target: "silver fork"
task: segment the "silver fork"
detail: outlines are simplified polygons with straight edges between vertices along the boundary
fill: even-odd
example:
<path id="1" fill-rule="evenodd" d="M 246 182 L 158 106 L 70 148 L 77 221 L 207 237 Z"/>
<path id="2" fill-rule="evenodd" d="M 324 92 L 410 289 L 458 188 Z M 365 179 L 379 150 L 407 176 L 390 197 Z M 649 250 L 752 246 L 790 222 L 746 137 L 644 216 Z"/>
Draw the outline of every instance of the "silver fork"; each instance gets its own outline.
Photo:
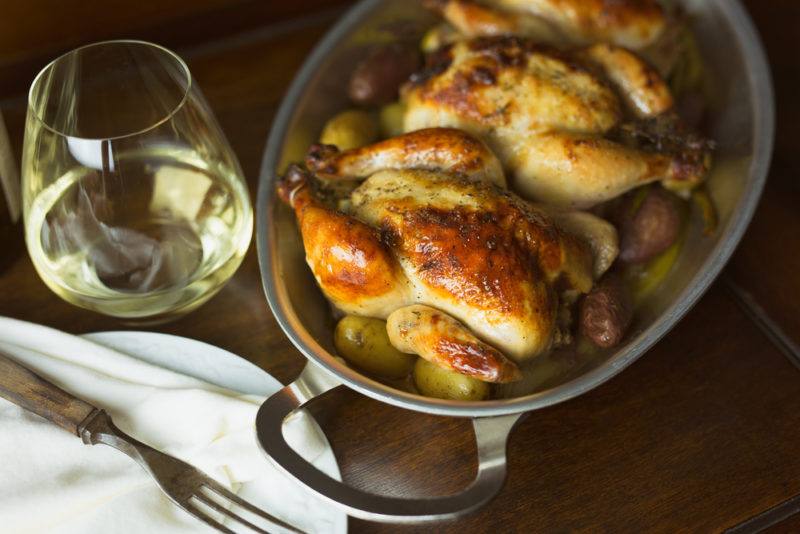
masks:
<path id="1" fill-rule="evenodd" d="M 61 389 L 8 357 L 0 354 L 0 396 L 54 423 L 79 437 L 87 444 L 104 444 L 118 449 L 137 461 L 153 478 L 164 493 L 176 504 L 194 517 L 221 532 L 235 534 L 234 530 L 224 525 L 208 512 L 212 510 L 258 533 L 302 533 L 298 529 L 243 500 L 207 475 L 189 464 L 159 451 L 127 435 L 116 427 L 107 413 Z M 262 520 L 269 526 L 270 530 L 260 527 L 231 510 L 230 506 L 238 506 Z"/>

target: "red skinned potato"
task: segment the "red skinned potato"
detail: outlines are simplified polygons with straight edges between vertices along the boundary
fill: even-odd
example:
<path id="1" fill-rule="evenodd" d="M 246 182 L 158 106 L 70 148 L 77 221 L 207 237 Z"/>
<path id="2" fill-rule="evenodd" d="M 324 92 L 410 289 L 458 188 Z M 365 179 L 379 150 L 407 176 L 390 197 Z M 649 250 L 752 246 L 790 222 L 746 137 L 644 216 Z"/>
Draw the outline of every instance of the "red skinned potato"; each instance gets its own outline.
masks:
<path id="1" fill-rule="evenodd" d="M 644 192 L 638 192 L 625 198 L 621 205 L 618 220 L 618 227 L 620 239 L 620 248 L 619 259 L 626 263 L 644 263 L 654 258 L 666 250 L 677 240 L 681 224 L 681 217 L 677 206 L 675 197 L 660 187 L 650 187 Z"/>
<path id="2" fill-rule="evenodd" d="M 380 106 L 396 100 L 400 86 L 407 81 L 410 76 L 419 69 L 421 63 L 419 51 L 414 47 L 400 43 L 393 43 L 378 47 L 357 65 L 350 80 L 349 89 L 349 97 L 354 103 L 365 106 Z"/>
<path id="3" fill-rule="evenodd" d="M 619 344 L 624 337 L 633 317 L 633 301 L 628 289 L 619 275 L 612 273 L 603 278 L 584 298 L 581 303 L 579 320 L 582 334 L 598 346 L 602 348 L 611 348 Z"/>

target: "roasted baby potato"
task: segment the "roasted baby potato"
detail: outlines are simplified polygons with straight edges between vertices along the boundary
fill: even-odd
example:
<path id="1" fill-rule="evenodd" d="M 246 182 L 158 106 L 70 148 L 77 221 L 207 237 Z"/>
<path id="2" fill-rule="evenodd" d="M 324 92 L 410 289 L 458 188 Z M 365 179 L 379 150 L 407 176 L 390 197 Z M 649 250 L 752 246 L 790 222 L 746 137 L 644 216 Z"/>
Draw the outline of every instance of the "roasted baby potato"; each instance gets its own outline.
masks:
<path id="1" fill-rule="evenodd" d="M 349 86 L 349 96 L 354 103 L 365 106 L 380 106 L 397 100 L 400 86 L 419 68 L 421 61 L 419 52 L 416 48 L 400 43 L 393 43 L 376 49 L 358 64 L 351 78 Z"/>
<path id="2" fill-rule="evenodd" d="M 404 133 L 403 124 L 403 119 L 405 111 L 405 106 L 399 102 L 394 102 L 381 108 L 380 113 L 380 124 L 382 136 L 386 138 L 396 137 Z"/>
<path id="3" fill-rule="evenodd" d="M 623 201 L 619 221 L 620 247 L 619 260 L 628 263 L 644 263 L 654 258 L 665 251 L 677 240 L 681 224 L 681 216 L 677 204 L 678 200 L 671 194 L 659 187 L 648 187 L 628 197 Z"/>
<path id="4" fill-rule="evenodd" d="M 414 367 L 414 381 L 418 389 L 423 395 L 436 398 L 464 401 L 479 401 L 488 397 L 490 390 L 489 384 L 471 377 L 440 367 L 420 357 Z"/>
<path id="5" fill-rule="evenodd" d="M 349 363 L 370 374 L 387 379 L 399 379 L 408 375 L 412 369 L 417 356 L 401 353 L 391 345 L 386 330 L 386 323 L 382 320 L 348 315 L 340 320 L 336 327 L 334 334 L 334 344 L 339 354 Z"/>
<path id="6" fill-rule="evenodd" d="M 620 344 L 631 322 L 633 315 L 633 304 L 631 296 L 627 287 L 619 276 L 613 273 L 604 277 L 584 298 L 580 307 L 580 329 L 584 336 L 601 348 L 610 348 Z"/>
<path id="7" fill-rule="evenodd" d="M 446 23 L 442 23 L 432 28 L 425 33 L 421 41 L 420 47 L 425 54 L 434 52 L 442 47 L 459 39 L 460 35 L 452 26 Z"/>
<path id="8" fill-rule="evenodd" d="M 379 125 L 377 119 L 370 113 L 360 110 L 347 110 L 336 115 L 327 121 L 320 137 L 320 143 L 328 145 L 334 145 L 342 151 L 360 147 L 374 142 L 378 139 L 379 131 Z"/>

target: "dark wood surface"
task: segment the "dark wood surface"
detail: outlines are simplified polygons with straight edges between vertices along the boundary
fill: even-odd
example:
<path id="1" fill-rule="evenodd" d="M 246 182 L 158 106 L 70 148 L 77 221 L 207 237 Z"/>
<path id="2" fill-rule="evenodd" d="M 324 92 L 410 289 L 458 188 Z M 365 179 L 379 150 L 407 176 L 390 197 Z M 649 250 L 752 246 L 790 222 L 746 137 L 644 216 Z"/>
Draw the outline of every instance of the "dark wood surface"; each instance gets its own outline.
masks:
<path id="1" fill-rule="evenodd" d="M 723 276 L 689 314 L 654 349 L 618 377 L 580 398 L 530 414 L 515 430 L 509 444 L 509 477 L 503 492 L 483 510 L 464 520 L 436 526 L 442 532 L 626 531 L 720 531 L 744 523 L 768 510 L 765 525 L 795 509 L 792 499 L 800 496 L 800 371 L 740 307 L 730 288 L 732 283 L 752 297 L 772 322 L 783 328 L 789 339 L 800 344 L 800 208 L 796 153 L 800 123 L 800 66 L 797 56 L 800 4 L 790 0 L 767 2 L 746 2 L 765 39 L 774 73 L 779 112 L 776 154 L 766 191 L 751 228 Z M 293 73 L 336 15 L 327 10 L 338 2 L 298 2 L 292 7 L 270 13 L 245 2 L 199 2 L 203 10 L 190 13 L 175 10 L 152 26 L 122 18 L 101 37 L 140 36 L 167 42 L 185 56 L 240 159 L 254 195 L 261 155 L 272 118 Z M 334 447 L 347 483 L 392 495 L 431 495 L 456 491 L 473 477 L 475 448 L 467 421 L 415 414 L 390 407 L 348 391 L 337 391 L 315 410 Z M 180 320 L 154 329 L 213 343 L 257 363 L 285 383 L 296 377 L 305 362 L 281 333 L 265 304 L 253 246 L 233 280 L 205 306 Z M 41 323 L 75 333 L 126 328 L 117 321 L 72 307 L 58 299 L 39 280 L 24 249 L 21 228 L 4 226 L 0 263 L 0 314 Z M 7 76 L 0 103 L 17 151 L 21 145 L 25 103 L 19 73 L 0 61 L 0 80 Z M 73 34 L 19 60 L 28 69 L 44 65 L 43 53 L 78 44 Z M 353 532 L 429 532 L 431 527 L 392 527 L 352 519 Z M 229 16 L 236 32 L 193 36 L 187 27 L 172 35 L 169 29 L 191 20 L 201 28 L 223 27 Z M 797 532 L 800 521 L 790 513 L 772 532 Z M 239 6 L 253 14 L 242 22 Z M 304 18 L 286 19 L 304 12 Z"/>
<path id="2" fill-rule="evenodd" d="M 152 40 L 172 48 L 215 41 L 261 28 L 266 24 L 276 25 L 312 13 L 325 13 L 350 3 L 346 0 L 303 0 L 294 2 L 253 0 L 119 0 L 26 0 L 19 2 L 4 2 L 0 26 L 0 96 L 25 92 L 35 74 L 50 60 L 62 53 L 80 45 L 103 40 L 125 38 Z"/>

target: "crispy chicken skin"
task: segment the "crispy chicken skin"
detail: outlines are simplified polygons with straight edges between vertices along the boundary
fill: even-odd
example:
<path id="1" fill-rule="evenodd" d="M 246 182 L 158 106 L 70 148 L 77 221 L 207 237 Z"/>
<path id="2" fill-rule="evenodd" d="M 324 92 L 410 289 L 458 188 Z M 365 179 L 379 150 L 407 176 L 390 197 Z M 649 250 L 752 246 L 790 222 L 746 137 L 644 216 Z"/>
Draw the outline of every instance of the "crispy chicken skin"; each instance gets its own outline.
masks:
<path id="1" fill-rule="evenodd" d="M 650 118 L 669 111 L 674 105 L 673 99 L 668 87 L 659 74 L 650 66 L 631 52 L 623 48 L 606 44 L 596 44 L 578 52 L 577 56 L 588 64 L 600 70 L 610 84 L 617 88 L 617 93 L 631 112 L 639 118 Z"/>
<path id="2" fill-rule="evenodd" d="M 432 128 L 412 132 L 363 147 L 342 152 L 330 145 L 313 145 L 306 158 L 306 166 L 320 178 L 332 180 L 350 180 L 367 178 L 379 170 L 410 168 L 440 170 L 476 181 L 488 181 L 504 187 L 506 183 L 501 164 L 495 155 L 483 142 L 459 130 L 448 128 Z"/>
<path id="3" fill-rule="evenodd" d="M 464 36 L 471 37 L 506 35 L 519 35 L 533 38 L 538 41 L 553 44 L 583 45 L 593 42 L 606 42 L 633 49 L 641 49 L 654 43 L 663 33 L 667 24 L 667 16 L 657 0 L 423 0 L 426 6 L 438 12 Z"/>
<path id="4" fill-rule="evenodd" d="M 282 200 L 294 209 L 305 248 L 307 262 L 320 286 L 333 304 L 347 313 L 379 317 L 385 317 L 397 307 L 397 302 L 406 302 L 410 295 L 410 286 L 394 256 L 374 229 L 352 217 L 328 208 L 316 197 L 308 174 L 297 166 L 291 166 L 279 185 L 278 192 Z"/>
<path id="5" fill-rule="evenodd" d="M 553 24 L 543 18 L 525 13 L 519 13 L 496 8 L 484 3 L 480 3 L 473 0 L 423 0 L 424 4 L 430 9 L 440 14 L 456 30 L 448 37 L 450 41 L 457 35 L 469 38 L 502 35 L 519 35 L 533 37 L 542 42 L 553 44 L 563 44 L 567 38 Z"/>
<path id="6" fill-rule="evenodd" d="M 410 131 L 438 126 L 463 129 L 483 139 L 498 156 L 509 173 L 514 189 L 527 198 L 559 206 L 588 207 L 608 200 L 638 186 L 659 180 L 672 190 L 689 190 L 702 181 L 711 162 L 705 143 L 672 146 L 667 150 L 657 143 L 646 148 L 618 141 L 616 133 L 626 122 L 662 116 L 673 104 L 662 78 L 633 54 L 611 45 L 597 45 L 572 53 L 559 52 L 518 37 L 491 37 L 456 42 L 432 55 L 425 70 L 417 75 L 403 92 L 406 106 L 403 129 Z"/>
<path id="7" fill-rule="evenodd" d="M 549 349 L 560 338 L 557 314 L 561 292 L 586 293 L 592 288 L 595 273 L 594 246 L 581 237 L 562 230 L 545 211 L 531 205 L 486 178 L 477 181 L 461 174 L 430 170 L 431 166 L 411 155 L 404 169 L 398 161 L 390 168 L 374 172 L 351 193 L 345 214 L 328 207 L 316 194 L 313 175 L 293 165 L 278 184 L 279 196 L 295 210 L 303 240 L 307 261 L 324 293 L 335 306 L 346 313 L 385 319 L 402 308 L 418 304 L 435 308 L 439 328 L 428 319 L 418 322 L 419 331 L 394 336 L 400 351 L 415 346 L 422 357 L 487 381 L 503 381 L 517 375 L 501 355 L 520 363 Z M 348 157 L 364 149 L 340 153 Z M 616 234 L 610 238 L 616 248 Z"/>
<path id="8" fill-rule="evenodd" d="M 449 369 L 490 382 L 503 383 L 519 380 L 521 376 L 519 369 L 496 349 L 481 341 L 463 325 L 451 317 L 431 307 L 422 305 L 413 305 L 400 308 L 387 317 L 387 331 L 392 344 L 400 351 L 418 355 L 442 367 Z"/>

